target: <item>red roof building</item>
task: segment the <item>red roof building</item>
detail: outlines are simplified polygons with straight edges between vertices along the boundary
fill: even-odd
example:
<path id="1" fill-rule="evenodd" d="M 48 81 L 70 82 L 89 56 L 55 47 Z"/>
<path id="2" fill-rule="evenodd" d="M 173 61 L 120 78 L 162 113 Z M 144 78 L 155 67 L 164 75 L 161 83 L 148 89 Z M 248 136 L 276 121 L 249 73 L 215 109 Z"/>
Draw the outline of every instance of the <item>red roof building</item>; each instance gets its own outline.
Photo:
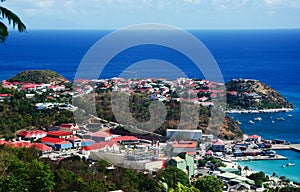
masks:
<path id="1" fill-rule="evenodd" d="M 42 138 L 46 136 L 47 134 L 47 133 L 41 130 L 33 130 L 29 131 L 22 131 L 17 134 L 17 137 L 20 137 L 25 140 L 36 139 Z"/>
<path id="2" fill-rule="evenodd" d="M 33 147 L 37 150 L 41 152 L 39 153 L 45 154 L 46 153 L 50 153 L 52 150 L 52 148 L 42 143 L 34 143 L 33 145 L 32 143 L 32 147 Z"/>
<path id="3" fill-rule="evenodd" d="M 112 138 L 111 141 L 112 141 L 124 144 L 135 144 L 139 143 L 139 139 L 137 137 L 133 136 L 119 136 L 121 137 Z"/>
<path id="4" fill-rule="evenodd" d="M 47 132 L 47 136 L 49 137 L 60 138 L 68 138 L 72 136 L 73 134 L 72 132 L 68 131 L 62 131 L 61 130 L 57 131 Z"/>
<path id="5" fill-rule="evenodd" d="M 60 126 L 60 130 L 66 131 L 70 131 L 74 134 L 76 134 L 77 131 L 80 130 L 78 125 L 75 123 L 70 123 L 66 124 L 61 124 Z"/>

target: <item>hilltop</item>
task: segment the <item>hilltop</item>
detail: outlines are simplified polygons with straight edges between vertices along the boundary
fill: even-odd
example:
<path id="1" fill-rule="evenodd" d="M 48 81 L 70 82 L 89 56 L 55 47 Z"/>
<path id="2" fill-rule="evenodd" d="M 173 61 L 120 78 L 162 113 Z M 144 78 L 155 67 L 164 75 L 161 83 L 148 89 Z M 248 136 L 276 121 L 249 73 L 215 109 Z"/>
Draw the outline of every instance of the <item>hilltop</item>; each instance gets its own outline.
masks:
<path id="1" fill-rule="evenodd" d="M 36 83 L 49 83 L 58 84 L 69 81 L 67 79 L 55 72 L 50 70 L 27 70 L 17 74 L 17 75 L 7 80 L 10 82 L 17 82 Z"/>
<path id="2" fill-rule="evenodd" d="M 248 79 L 234 79 L 227 83 L 226 82 L 227 96 L 227 101 L 229 108 L 236 109 L 266 109 L 287 108 L 293 108 L 293 105 L 288 101 L 277 91 L 271 87 L 262 82 L 258 80 Z"/>

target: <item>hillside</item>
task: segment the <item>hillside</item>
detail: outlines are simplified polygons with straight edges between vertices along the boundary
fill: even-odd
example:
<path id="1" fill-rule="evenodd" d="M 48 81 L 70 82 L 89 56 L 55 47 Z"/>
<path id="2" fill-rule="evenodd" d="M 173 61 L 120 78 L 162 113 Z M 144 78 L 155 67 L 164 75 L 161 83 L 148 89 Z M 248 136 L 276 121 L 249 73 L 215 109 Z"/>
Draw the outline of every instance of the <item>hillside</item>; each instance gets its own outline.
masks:
<path id="1" fill-rule="evenodd" d="M 271 87 L 257 80 L 243 79 L 234 79 L 227 83 L 226 82 L 227 96 L 227 101 L 229 108 L 238 109 L 265 109 L 286 108 L 293 108 L 293 105 L 288 101 L 277 91 Z"/>
<path id="2" fill-rule="evenodd" d="M 192 116 L 187 115 L 194 120 L 192 121 L 197 121 L 198 127 L 196 128 L 203 130 L 207 134 L 212 134 L 217 135 L 221 138 L 232 139 L 240 138 L 242 136 L 242 132 L 236 123 L 232 119 L 227 117 L 224 119 L 224 115 L 222 112 L 219 116 L 211 117 L 211 113 L 210 109 L 199 105 L 199 112 L 200 110 L 199 118 Z M 151 102 L 146 95 L 138 94 L 133 94 L 130 100 L 130 109 L 134 118 L 140 122 L 147 122 L 150 118 L 150 114 L 148 108 Z M 166 129 L 178 128 L 180 120 L 180 103 L 176 102 L 166 102 L 165 104 L 167 111 L 167 115 L 165 120 L 161 127 L 154 132 L 159 133 L 157 134 L 165 135 Z M 97 105 L 96 103 L 98 116 L 109 121 L 117 121 L 112 110 L 111 105 L 111 92 L 98 94 L 96 97 Z M 80 104 L 78 107 L 88 111 L 89 109 L 88 105 L 84 104 L 89 102 L 87 98 L 78 98 Z M 122 108 L 118 109 L 119 113 L 124 113 L 123 117 L 127 119 L 126 110 Z M 183 125 L 185 129 L 189 129 L 190 125 L 187 124 Z M 125 121 L 130 124 L 130 120 Z M 185 112 L 189 113 L 190 109 Z M 216 120 L 221 117 L 220 121 Z M 133 122 L 131 125 L 135 125 Z M 218 122 L 214 123 L 211 122 Z"/>
<path id="3" fill-rule="evenodd" d="M 18 82 L 37 83 L 52 83 L 57 84 L 69 81 L 57 73 L 50 70 L 28 70 L 19 73 L 15 76 L 7 80 L 10 82 Z"/>

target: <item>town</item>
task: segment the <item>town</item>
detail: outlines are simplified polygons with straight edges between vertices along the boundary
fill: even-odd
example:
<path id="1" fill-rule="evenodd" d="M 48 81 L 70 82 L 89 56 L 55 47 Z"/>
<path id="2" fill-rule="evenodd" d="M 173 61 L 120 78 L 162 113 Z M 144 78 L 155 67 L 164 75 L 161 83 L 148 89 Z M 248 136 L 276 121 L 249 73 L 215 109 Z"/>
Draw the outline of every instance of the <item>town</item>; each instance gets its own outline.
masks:
<path id="1" fill-rule="evenodd" d="M 47 126 L 43 129 L 21 130 L 16 132 L 15 138 L 0 140 L 0 145 L 19 147 L 34 148 L 39 151 L 40 158 L 48 158 L 54 161 L 59 161 L 67 157 L 76 156 L 92 161 L 103 159 L 107 160 L 114 166 L 121 166 L 146 171 L 153 175 L 159 170 L 171 166 L 182 170 L 188 175 L 191 181 L 205 175 L 214 175 L 223 181 L 225 190 L 259 190 L 264 191 L 264 185 L 275 188 L 279 186 L 297 186 L 290 182 L 283 182 L 275 177 L 258 187 L 257 182 L 248 177 L 254 172 L 246 167 L 238 166 L 238 161 L 257 160 L 278 160 L 286 158 L 277 154 L 273 149 L 285 148 L 290 146 L 283 140 L 265 140 L 257 135 L 245 135 L 237 140 L 225 140 L 209 134 L 203 134 L 202 130 L 196 129 L 167 129 L 165 139 L 161 140 L 154 137 L 144 137 L 122 134 L 116 134 L 113 130 L 123 125 L 96 117 L 92 117 L 86 125 L 80 125 L 74 122 L 66 122 L 57 126 Z M 75 80 L 73 90 L 67 89 L 65 85 L 60 83 L 40 84 L 2 81 L 2 87 L 9 89 L 26 92 L 25 98 L 34 100 L 37 95 L 47 94 L 44 100 L 38 100 L 34 106 L 37 111 L 50 110 L 63 110 L 74 111 L 79 110 L 77 106 L 73 106 L 70 101 L 70 97 L 80 97 L 84 95 L 109 91 L 132 93 L 146 93 L 150 99 L 165 102 L 173 100 L 179 102 L 184 100 L 207 107 L 214 107 L 213 98 L 226 97 L 226 92 L 222 83 L 211 82 L 206 80 L 197 80 L 182 78 L 172 81 L 164 79 L 133 79 L 113 78 L 109 80 Z M 242 93 L 249 99 L 260 100 L 261 96 L 255 93 Z M 0 102 L 8 102 L 12 94 L 0 93 Z M 237 96 L 236 90 L 228 93 L 232 98 Z"/>

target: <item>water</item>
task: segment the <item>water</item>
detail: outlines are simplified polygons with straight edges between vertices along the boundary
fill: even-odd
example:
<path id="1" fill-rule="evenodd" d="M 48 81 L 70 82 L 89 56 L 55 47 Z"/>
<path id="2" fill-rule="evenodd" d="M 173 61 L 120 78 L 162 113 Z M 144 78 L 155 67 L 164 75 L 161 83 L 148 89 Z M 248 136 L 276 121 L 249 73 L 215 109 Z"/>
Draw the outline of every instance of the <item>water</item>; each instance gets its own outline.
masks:
<path id="1" fill-rule="evenodd" d="M 252 161 L 238 162 L 239 165 L 243 166 L 247 166 L 251 169 L 255 171 L 262 171 L 271 176 L 275 172 L 278 177 L 283 176 L 285 176 L 292 181 L 295 181 L 300 182 L 299 171 L 300 173 L 300 153 L 290 150 L 277 150 L 276 152 L 281 155 L 289 157 L 289 159 L 287 160 L 270 160 Z M 287 167 L 282 168 L 282 165 L 286 165 L 288 163 L 295 163 L 295 166 Z"/>
<path id="2" fill-rule="evenodd" d="M 290 113 L 294 116 L 288 118 L 286 113 L 262 114 L 243 114 L 233 115 L 235 119 L 239 119 L 242 123 L 240 127 L 245 133 L 252 134 L 257 134 L 267 139 L 278 138 L 294 143 L 300 143 L 300 70 L 300 29 L 293 30 L 228 30 L 224 31 L 220 30 L 212 31 L 208 30 L 200 31 L 189 31 L 203 42 L 211 52 L 218 63 L 223 75 L 225 82 L 235 78 L 247 78 L 258 79 L 276 89 L 286 98 L 294 104 L 295 110 Z M 92 45 L 105 35 L 110 31 L 29 31 L 26 33 L 18 33 L 13 30 L 5 46 L 0 45 L 0 63 L 1 69 L 0 76 L 0 80 L 7 79 L 24 70 L 35 69 L 50 69 L 56 71 L 70 80 L 73 79 L 77 68 L 82 58 Z M 147 45 L 147 46 L 134 47 L 121 53 L 111 60 L 108 66 L 101 75 L 102 78 L 109 78 L 120 75 L 123 69 L 136 62 L 146 59 L 160 59 L 175 64 L 181 69 L 190 77 L 197 77 L 201 78 L 201 74 L 197 73 L 191 62 L 185 57 L 173 50 L 163 47 Z M 275 172 L 279 175 L 285 175 L 289 178 L 299 181 L 299 172 L 300 160 L 299 153 L 288 151 L 278 151 L 278 153 L 288 157 L 290 161 L 295 161 L 297 166 L 284 168 L 279 167 L 284 162 L 276 161 L 265 161 L 245 162 L 248 166 L 271 174 Z M 263 120 L 252 125 L 247 124 L 248 120 L 261 115 Z M 284 117 L 286 121 L 276 121 L 276 117 Z M 154 69 L 151 69 L 153 73 L 160 73 Z M 272 116 L 272 120 L 267 118 L 267 116 Z M 270 123 L 273 119 L 275 123 Z"/>

